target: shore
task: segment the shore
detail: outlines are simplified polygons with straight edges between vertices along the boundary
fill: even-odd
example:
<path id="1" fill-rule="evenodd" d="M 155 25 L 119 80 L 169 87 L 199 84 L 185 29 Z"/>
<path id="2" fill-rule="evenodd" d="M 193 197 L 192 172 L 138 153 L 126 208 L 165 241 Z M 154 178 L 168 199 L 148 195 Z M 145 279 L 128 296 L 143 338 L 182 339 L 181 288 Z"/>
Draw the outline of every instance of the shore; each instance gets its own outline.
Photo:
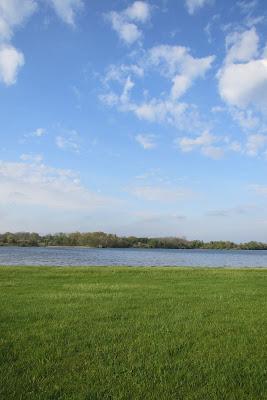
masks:
<path id="1" fill-rule="evenodd" d="M 266 399 L 267 357 L 266 341 L 267 289 L 267 269 L 240 269 L 133 267 L 54 268 L 50 267 L 0 267 L 0 397 L 4 399 L 71 399 L 75 400 L 94 399 L 161 399 L 165 400 L 178 399 L 219 399 L 257 400 Z"/>

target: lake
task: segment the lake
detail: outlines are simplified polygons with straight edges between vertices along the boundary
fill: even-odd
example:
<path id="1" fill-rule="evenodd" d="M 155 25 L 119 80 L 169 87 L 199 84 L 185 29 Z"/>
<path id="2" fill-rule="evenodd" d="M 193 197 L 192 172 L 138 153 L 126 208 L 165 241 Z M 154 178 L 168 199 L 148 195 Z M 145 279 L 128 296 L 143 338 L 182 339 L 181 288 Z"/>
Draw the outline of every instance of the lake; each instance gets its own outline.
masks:
<path id="1" fill-rule="evenodd" d="M 267 267 L 267 251 L 251 250 L 188 250 L 166 249 L 99 249 L 72 247 L 56 247 L 38 248 L 16 247 L 0 247 L 0 265 L 57 266 L 177 266 L 188 266 L 195 267 L 199 266 L 216 267 Z"/>

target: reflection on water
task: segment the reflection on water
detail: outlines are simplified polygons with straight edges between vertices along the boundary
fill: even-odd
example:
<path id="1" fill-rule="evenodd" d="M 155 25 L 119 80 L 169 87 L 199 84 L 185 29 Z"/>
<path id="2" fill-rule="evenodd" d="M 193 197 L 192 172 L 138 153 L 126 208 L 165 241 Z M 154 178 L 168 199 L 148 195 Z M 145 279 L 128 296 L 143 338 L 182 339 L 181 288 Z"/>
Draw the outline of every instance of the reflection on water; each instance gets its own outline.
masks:
<path id="1" fill-rule="evenodd" d="M 0 247 L 0 265 L 25 265 L 76 266 L 178 266 L 239 267 L 267 267 L 267 251 L 251 251 L 237 250 L 233 251 L 227 250 L 184 250 L 162 249 L 97 249 L 72 247 L 42 248 Z"/>

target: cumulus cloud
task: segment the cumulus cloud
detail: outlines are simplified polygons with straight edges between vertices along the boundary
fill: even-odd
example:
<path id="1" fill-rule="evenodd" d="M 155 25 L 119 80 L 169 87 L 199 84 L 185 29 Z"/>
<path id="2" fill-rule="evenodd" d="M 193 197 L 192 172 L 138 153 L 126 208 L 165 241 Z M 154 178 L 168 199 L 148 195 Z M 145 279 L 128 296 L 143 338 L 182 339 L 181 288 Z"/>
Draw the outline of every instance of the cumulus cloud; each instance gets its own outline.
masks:
<path id="1" fill-rule="evenodd" d="M 261 150 L 262 150 L 266 147 L 267 143 L 267 136 L 262 134 L 256 134 L 252 135 L 249 135 L 246 145 L 246 153 L 250 156 L 257 156 Z"/>
<path id="2" fill-rule="evenodd" d="M 267 93 L 267 59 L 251 60 L 250 62 L 243 64 L 230 64 L 223 69 L 219 75 L 219 91 L 222 98 L 231 105 L 243 108 L 249 105 L 256 106 L 263 111 L 266 109 Z"/>
<path id="3" fill-rule="evenodd" d="M 149 4 L 143 1 L 136 1 L 124 11 L 125 16 L 131 20 L 139 21 L 140 22 L 144 23 L 150 18 L 151 8 Z"/>
<path id="4" fill-rule="evenodd" d="M 19 69 L 25 64 L 23 53 L 10 44 L 10 40 L 12 39 L 15 30 L 24 24 L 29 17 L 37 10 L 37 2 L 34 0 L 1 0 L 0 3 L 0 82 L 1 82 L 8 86 L 15 84 L 16 82 Z"/>
<path id="5" fill-rule="evenodd" d="M 181 46 L 176 46 L 160 45 L 152 48 L 146 52 L 140 65 L 123 65 L 122 68 L 111 66 L 105 76 L 103 80 L 106 92 L 98 97 L 102 102 L 109 106 L 116 106 L 119 111 L 130 112 L 134 113 L 139 119 L 161 123 L 166 122 L 173 125 L 179 129 L 190 131 L 197 129 L 203 129 L 207 126 L 200 117 L 196 106 L 178 101 L 181 96 L 189 89 L 197 78 L 204 77 L 206 73 L 211 67 L 215 57 L 211 56 L 200 58 L 194 58 L 190 53 L 189 49 Z M 160 73 L 165 79 L 169 80 L 171 85 L 169 93 L 159 98 L 149 98 L 148 93 L 144 94 L 145 99 L 138 102 L 134 100 L 132 95 L 130 95 L 135 83 L 134 79 L 142 77 L 149 71 L 155 71 Z M 114 90 L 109 84 L 113 79 L 122 85 L 122 92 L 118 94 L 118 89 Z"/>
<path id="6" fill-rule="evenodd" d="M 235 107 L 232 107 L 230 110 L 231 115 L 235 121 L 237 121 L 240 126 L 245 130 L 257 129 L 258 128 L 260 124 L 260 120 L 258 116 L 256 116 L 254 112 L 250 109 L 248 109 L 242 110 Z"/>
<path id="7" fill-rule="evenodd" d="M 142 78 L 144 75 L 144 69 L 140 66 L 136 64 L 123 64 L 117 65 L 111 64 L 107 69 L 106 73 L 102 79 L 103 86 L 106 92 L 99 95 L 99 99 L 104 103 L 110 106 L 116 105 L 125 107 L 129 104 L 130 100 L 129 96 L 131 91 L 135 85 L 133 79 L 137 77 L 138 78 Z M 112 90 L 112 86 L 115 82 L 121 84 L 122 90 L 120 94 L 116 93 Z"/>
<path id="8" fill-rule="evenodd" d="M 256 31 L 254 27 L 253 28 L 242 33 L 238 32 L 234 32 L 226 36 L 226 45 L 228 50 L 225 62 L 227 63 L 240 62 L 247 62 L 254 58 L 258 55 L 259 38 Z"/>
<path id="9" fill-rule="evenodd" d="M 150 134 L 139 134 L 135 136 L 135 140 L 146 150 L 148 150 L 152 149 L 156 147 L 155 136 L 156 135 Z"/>
<path id="10" fill-rule="evenodd" d="M 224 153 L 223 149 L 217 146 L 214 146 L 214 143 L 218 142 L 219 139 L 214 135 L 213 135 L 208 131 L 204 131 L 202 134 L 194 138 L 188 137 L 183 137 L 176 140 L 176 143 L 182 152 L 190 152 L 197 149 L 201 151 L 204 155 L 214 159 L 221 159 Z"/>
<path id="11" fill-rule="evenodd" d="M 120 12 L 114 11 L 109 12 L 106 16 L 110 22 L 112 27 L 116 32 L 122 41 L 123 41 L 127 44 L 131 44 L 133 43 L 142 37 L 142 32 L 137 24 L 143 23 L 147 22 L 150 17 L 151 13 L 151 8 L 149 4 L 145 2 L 141 1 L 135 1 L 132 5 Z"/>
<path id="12" fill-rule="evenodd" d="M 26 162 L 12 162 L 0 161 L 0 204 L 4 205 L 7 204 L 29 205 L 44 206 L 50 208 L 70 210 L 90 210 L 107 205 L 110 200 L 96 194 L 81 185 L 79 178 L 73 171 L 69 170 L 50 167 L 40 162 L 36 163 Z"/>
<path id="13" fill-rule="evenodd" d="M 162 74 L 168 77 L 172 80 L 171 97 L 174 99 L 181 97 L 191 86 L 196 79 L 205 76 L 206 72 L 210 69 L 215 58 L 213 55 L 201 58 L 194 58 L 190 53 L 188 48 L 181 46 L 160 45 L 152 48 L 148 54 L 148 63 L 158 68 Z"/>
<path id="14" fill-rule="evenodd" d="M 265 54 L 258 58 L 259 50 L 258 48 L 259 38 L 254 28 L 242 33 L 236 33 L 232 34 L 226 38 L 227 44 L 227 52 L 224 65 L 218 74 L 219 84 L 219 92 L 223 100 L 230 105 L 242 108 L 250 106 L 254 107 L 263 112 L 267 112 L 267 59 Z"/>
<path id="15" fill-rule="evenodd" d="M 144 70 L 141 66 L 134 64 L 123 64 L 117 65 L 111 64 L 108 68 L 106 73 L 103 79 L 103 83 L 107 85 L 108 83 L 112 81 L 116 81 L 122 84 L 124 84 L 128 77 L 132 75 L 135 76 L 139 77 L 143 77 L 144 75 Z"/>
<path id="16" fill-rule="evenodd" d="M 39 137 L 41 137 L 45 135 L 46 134 L 46 130 L 43 128 L 37 128 L 32 134 L 32 136 Z"/>
<path id="17" fill-rule="evenodd" d="M 99 99 L 105 104 L 109 106 L 113 106 L 117 105 L 120 109 L 122 111 L 129 111 L 132 107 L 130 99 L 130 94 L 135 85 L 133 81 L 130 76 L 126 76 L 128 77 L 123 81 L 120 82 L 123 84 L 122 92 L 119 94 L 117 94 L 112 91 L 99 95 Z"/>
<path id="18" fill-rule="evenodd" d="M 34 13 L 38 7 L 38 0 L 0 0 L 0 81 L 7 85 L 12 85 L 16 83 L 18 71 L 24 64 L 24 57 L 23 53 L 10 44 L 12 38 L 16 29 L 23 25 Z M 58 15 L 63 21 L 71 25 L 74 25 L 75 14 L 83 5 L 83 0 L 47 0 Z"/>
<path id="19" fill-rule="evenodd" d="M 83 0 L 48 0 L 52 6 L 59 17 L 66 23 L 73 26 L 75 25 L 75 20 L 76 14 L 83 6 L 84 5 Z"/>
<path id="20" fill-rule="evenodd" d="M 133 110 L 137 117 L 141 119 L 147 120 L 151 122 L 161 122 L 165 121 L 168 117 L 173 116 L 177 117 L 182 115 L 187 107 L 185 104 L 175 104 L 170 101 L 165 101 L 154 99 L 146 102 L 141 103 L 140 105 L 136 105 Z"/>
<path id="21" fill-rule="evenodd" d="M 196 107 L 192 105 L 182 102 L 178 102 L 172 99 L 163 100 L 159 99 L 152 99 L 139 104 L 131 104 L 129 110 L 133 112 L 140 120 L 145 120 L 150 122 L 165 123 L 172 125 L 178 129 L 182 131 L 186 131 L 191 132 L 205 127 L 206 123 L 202 121 L 201 116 L 200 116 Z"/>
<path id="22" fill-rule="evenodd" d="M 267 154 L 266 150 L 267 146 L 267 135 L 261 133 L 257 133 L 255 134 L 251 134 L 247 135 L 246 139 L 243 143 L 239 143 L 241 142 L 235 140 L 231 142 L 229 142 L 227 148 L 232 151 L 246 155 L 252 157 L 256 157 L 260 156 L 265 155 Z"/>
<path id="23" fill-rule="evenodd" d="M 214 135 L 212 135 L 207 131 L 205 131 L 199 136 L 195 138 L 183 137 L 177 141 L 182 151 L 187 152 L 188 152 L 192 151 L 195 147 L 202 146 L 211 145 L 216 139 Z"/>
<path id="24" fill-rule="evenodd" d="M 196 130 L 203 129 L 208 125 L 201 117 L 196 106 L 183 102 L 179 102 L 171 98 L 164 99 L 158 98 L 154 98 L 143 101 L 139 103 L 135 102 L 128 96 L 128 101 L 123 103 L 122 101 L 122 95 L 118 95 L 112 91 L 101 95 L 98 98 L 106 105 L 112 107 L 116 106 L 119 111 L 124 112 L 131 112 L 141 120 L 145 120 L 150 122 L 165 123 L 175 126 L 179 130 L 192 132 Z"/>
<path id="25" fill-rule="evenodd" d="M 126 22 L 123 18 L 122 16 L 115 12 L 111 12 L 109 15 L 110 20 L 112 25 L 112 27 L 117 33 L 122 40 L 128 44 L 131 44 L 141 38 L 142 34 L 138 27 L 134 23 Z"/>
<path id="26" fill-rule="evenodd" d="M 0 47 L 0 82 L 2 82 L 7 86 L 15 84 L 17 79 L 17 75 L 19 70 L 25 63 L 23 54 L 14 47 L 10 45 L 6 44 L 2 44 Z"/>
<path id="27" fill-rule="evenodd" d="M 206 5 L 211 4 L 212 1 L 210 0 L 187 0 L 185 1 L 186 7 L 187 9 L 189 14 L 192 15 L 199 9 Z"/>
<path id="28" fill-rule="evenodd" d="M 20 26 L 36 11 L 38 7 L 37 5 L 38 1 L 34 0 L 0 0 L 0 40 L 10 40 L 14 33 L 14 29 Z M 83 0 L 46 0 L 53 8 L 59 17 L 65 22 L 71 25 L 75 25 L 75 18 L 76 14 L 83 6 Z"/>
<path id="29" fill-rule="evenodd" d="M 67 133 L 63 135 L 60 135 L 56 136 L 56 144 L 59 149 L 64 150 L 73 151 L 71 152 L 79 153 L 80 149 L 80 138 L 78 134 L 75 130 L 72 131 Z"/>
<path id="30" fill-rule="evenodd" d="M 14 33 L 14 29 L 21 25 L 36 11 L 37 7 L 37 2 L 34 0 L 0 0 L 0 40 L 10 40 Z"/>

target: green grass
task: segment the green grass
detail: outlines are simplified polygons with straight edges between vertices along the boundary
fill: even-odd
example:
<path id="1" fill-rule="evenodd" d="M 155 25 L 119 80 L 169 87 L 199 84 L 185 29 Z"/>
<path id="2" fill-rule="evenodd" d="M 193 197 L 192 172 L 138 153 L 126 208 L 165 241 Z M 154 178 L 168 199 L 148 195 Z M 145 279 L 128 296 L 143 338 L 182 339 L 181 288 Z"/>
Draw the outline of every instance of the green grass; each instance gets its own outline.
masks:
<path id="1" fill-rule="evenodd" d="M 267 269 L 246 269 L 126 268 L 102 268 L 0 267 L 0 398 L 4 400 L 49 399 L 98 400 L 113 399 L 202 400 L 217 399 L 256 400 L 267 399 L 267 351 L 266 347 L 267 317 Z"/>

